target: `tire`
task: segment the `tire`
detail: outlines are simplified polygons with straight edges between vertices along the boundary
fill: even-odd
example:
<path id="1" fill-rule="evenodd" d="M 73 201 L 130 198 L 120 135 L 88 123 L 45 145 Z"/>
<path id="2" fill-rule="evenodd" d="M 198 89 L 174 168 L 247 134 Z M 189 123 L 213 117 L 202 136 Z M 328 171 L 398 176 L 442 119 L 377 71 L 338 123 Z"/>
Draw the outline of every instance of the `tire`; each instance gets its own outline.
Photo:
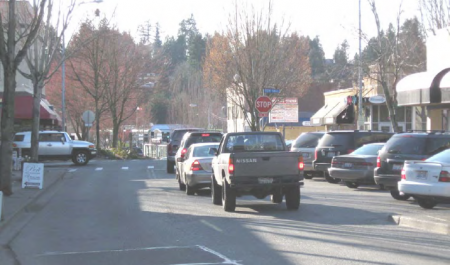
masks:
<path id="1" fill-rule="evenodd" d="M 223 178 L 222 193 L 222 205 L 224 210 L 228 212 L 233 212 L 235 211 L 236 203 L 236 194 L 235 192 L 230 186 L 227 182 L 225 178 Z"/>
<path id="2" fill-rule="evenodd" d="M 298 210 L 300 205 L 300 188 L 299 186 L 295 186 L 295 187 L 288 188 L 285 192 L 285 194 L 286 206 L 288 210 Z"/>
<path id="3" fill-rule="evenodd" d="M 174 173 L 174 165 L 176 165 L 168 160 L 167 161 L 167 173 L 172 174 Z"/>
<path id="4" fill-rule="evenodd" d="M 212 174 L 211 179 L 212 177 L 211 184 L 211 193 L 212 203 L 216 205 L 222 205 L 222 193 L 221 188 L 217 183 L 215 179 L 214 174 Z"/>
<path id="5" fill-rule="evenodd" d="M 313 179 L 313 174 L 304 174 L 304 178 L 307 179 Z"/>
<path id="6" fill-rule="evenodd" d="M 75 164 L 75 165 L 79 166 L 83 166 L 87 164 L 89 160 L 87 151 L 76 151 L 73 153 L 72 160 Z"/>
<path id="7" fill-rule="evenodd" d="M 429 198 L 417 198 L 417 201 L 420 206 L 425 209 L 430 209 L 434 208 L 437 204 L 437 201 L 433 199 Z"/>
<path id="8" fill-rule="evenodd" d="M 186 189 L 186 185 L 182 183 L 180 178 L 181 177 L 177 176 L 177 180 L 179 185 L 179 190 L 181 191 L 185 191 Z"/>
<path id="9" fill-rule="evenodd" d="M 328 182 L 332 184 L 336 184 L 342 181 L 340 180 L 342 179 L 336 178 L 332 178 L 329 174 L 328 172 L 323 173 L 325 174 L 325 178 L 327 181 Z"/>
<path id="10" fill-rule="evenodd" d="M 195 194 L 195 189 L 187 183 L 186 177 L 186 175 L 184 179 L 185 181 L 185 190 L 187 195 L 191 196 Z"/>
<path id="11" fill-rule="evenodd" d="M 391 190 L 390 192 L 392 197 L 397 200 L 404 201 L 408 200 L 410 197 L 410 195 L 400 195 L 399 191 L 397 190 Z"/>
<path id="12" fill-rule="evenodd" d="M 271 200 L 273 203 L 277 203 L 278 204 L 282 203 L 283 199 L 283 194 L 281 190 L 276 190 L 271 196 Z"/>
<path id="13" fill-rule="evenodd" d="M 356 182 L 345 181 L 345 185 L 349 188 L 353 188 L 354 189 L 358 188 L 360 184 Z"/>

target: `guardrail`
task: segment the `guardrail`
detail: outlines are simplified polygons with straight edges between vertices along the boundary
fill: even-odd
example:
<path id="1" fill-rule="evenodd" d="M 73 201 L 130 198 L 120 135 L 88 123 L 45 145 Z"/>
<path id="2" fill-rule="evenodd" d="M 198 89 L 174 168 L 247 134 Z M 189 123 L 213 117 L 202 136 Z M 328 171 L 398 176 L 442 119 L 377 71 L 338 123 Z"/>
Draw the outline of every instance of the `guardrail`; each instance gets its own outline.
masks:
<path id="1" fill-rule="evenodd" d="M 144 148 L 143 153 L 144 151 L 144 156 L 157 159 L 162 159 L 167 157 L 167 144 L 157 144 L 153 143 L 151 144 L 144 144 Z"/>

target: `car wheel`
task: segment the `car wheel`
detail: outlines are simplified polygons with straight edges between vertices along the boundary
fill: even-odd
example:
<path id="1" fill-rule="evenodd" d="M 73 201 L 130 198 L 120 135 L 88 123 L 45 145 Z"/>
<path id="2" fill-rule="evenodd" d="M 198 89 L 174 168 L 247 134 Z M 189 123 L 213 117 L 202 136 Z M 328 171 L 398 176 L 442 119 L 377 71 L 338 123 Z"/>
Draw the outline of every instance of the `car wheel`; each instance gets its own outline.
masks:
<path id="1" fill-rule="evenodd" d="M 333 184 L 337 184 L 337 183 L 341 182 L 341 179 L 337 178 L 332 178 L 327 171 L 325 174 L 325 178 L 327 181 L 328 182 Z"/>
<path id="2" fill-rule="evenodd" d="M 168 160 L 167 161 L 167 173 L 172 174 L 174 173 L 174 165 L 176 165 Z"/>
<path id="3" fill-rule="evenodd" d="M 225 178 L 223 178 L 222 193 L 222 201 L 223 209 L 228 212 L 233 212 L 235 211 L 236 203 L 236 194 L 235 192 L 230 186 L 227 182 Z"/>
<path id="4" fill-rule="evenodd" d="M 295 186 L 295 187 L 288 188 L 285 192 L 285 194 L 286 206 L 288 210 L 298 210 L 300 205 L 300 188 L 299 186 Z"/>
<path id="5" fill-rule="evenodd" d="M 88 153 L 85 151 L 76 151 L 73 155 L 72 160 L 75 164 L 79 166 L 87 164 L 89 160 L 88 157 Z"/>
<path id="6" fill-rule="evenodd" d="M 357 188 L 359 187 L 359 183 L 355 182 L 353 182 L 345 181 L 345 185 L 349 188 Z"/>
<path id="7" fill-rule="evenodd" d="M 400 195 L 400 192 L 397 190 L 391 190 L 390 192 L 392 197 L 397 200 L 405 201 L 409 199 L 410 197 L 410 195 Z"/>
<path id="8" fill-rule="evenodd" d="M 417 201 L 420 206 L 425 209 L 430 209 L 434 208 L 437 204 L 437 201 L 433 199 L 429 198 L 417 198 Z"/>
<path id="9" fill-rule="evenodd" d="M 222 199 L 221 188 L 217 183 L 213 174 L 212 173 L 211 180 L 211 193 L 212 203 L 216 205 L 222 205 Z"/>
<path id="10" fill-rule="evenodd" d="M 271 196 L 271 201 L 274 203 L 278 203 L 276 204 L 282 203 L 283 199 L 283 194 L 281 189 L 277 189 Z"/>
<path id="11" fill-rule="evenodd" d="M 186 187 L 187 186 L 183 183 L 182 182 L 179 176 L 177 174 L 177 179 L 179 186 L 179 190 L 181 191 L 185 191 Z"/>
<path id="12" fill-rule="evenodd" d="M 184 178 L 185 182 L 185 188 L 186 194 L 190 196 L 195 194 L 195 190 L 192 186 L 191 187 L 188 183 L 186 179 L 186 175 Z"/>

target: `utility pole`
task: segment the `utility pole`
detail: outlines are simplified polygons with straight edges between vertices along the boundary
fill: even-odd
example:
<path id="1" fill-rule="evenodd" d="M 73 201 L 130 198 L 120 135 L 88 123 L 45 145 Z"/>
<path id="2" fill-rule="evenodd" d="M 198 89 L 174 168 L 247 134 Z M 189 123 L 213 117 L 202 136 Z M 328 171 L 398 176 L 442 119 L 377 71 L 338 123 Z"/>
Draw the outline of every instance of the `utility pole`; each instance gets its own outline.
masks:
<path id="1" fill-rule="evenodd" d="M 62 73 L 62 115 L 62 131 L 66 131 L 65 124 L 66 124 L 65 105 L 65 41 L 64 32 L 62 35 L 62 59 L 63 59 L 61 67 Z"/>
<path id="2" fill-rule="evenodd" d="M 361 72 L 362 68 L 361 57 L 361 0 L 359 0 L 359 55 L 358 76 L 359 93 L 358 102 L 358 118 L 357 125 L 359 130 L 363 130 L 364 128 L 363 106 L 362 97 L 362 81 Z"/>

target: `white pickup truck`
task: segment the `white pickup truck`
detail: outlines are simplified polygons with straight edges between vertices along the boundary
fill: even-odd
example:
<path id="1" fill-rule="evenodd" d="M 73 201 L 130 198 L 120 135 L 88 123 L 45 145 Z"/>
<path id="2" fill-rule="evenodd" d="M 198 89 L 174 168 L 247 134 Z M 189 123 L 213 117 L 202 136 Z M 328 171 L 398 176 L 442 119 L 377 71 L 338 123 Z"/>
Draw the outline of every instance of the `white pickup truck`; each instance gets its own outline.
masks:
<path id="1" fill-rule="evenodd" d="M 224 135 L 217 150 L 215 150 L 215 156 L 212 161 L 212 173 L 211 190 L 212 202 L 217 205 L 223 205 L 224 211 L 234 211 L 236 206 L 236 198 L 245 195 L 252 195 L 259 199 L 263 199 L 270 194 L 273 203 L 281 203 L 285 196 L 287 209 L 292 210 L 298 210 L 300 202 L 300 186 L 303 185 L 303 159 L 300 153 L 286 151 L 286 147 L 280 133 L 274 132 L 242 132 L 240 133 L 229 133 Z"/>

